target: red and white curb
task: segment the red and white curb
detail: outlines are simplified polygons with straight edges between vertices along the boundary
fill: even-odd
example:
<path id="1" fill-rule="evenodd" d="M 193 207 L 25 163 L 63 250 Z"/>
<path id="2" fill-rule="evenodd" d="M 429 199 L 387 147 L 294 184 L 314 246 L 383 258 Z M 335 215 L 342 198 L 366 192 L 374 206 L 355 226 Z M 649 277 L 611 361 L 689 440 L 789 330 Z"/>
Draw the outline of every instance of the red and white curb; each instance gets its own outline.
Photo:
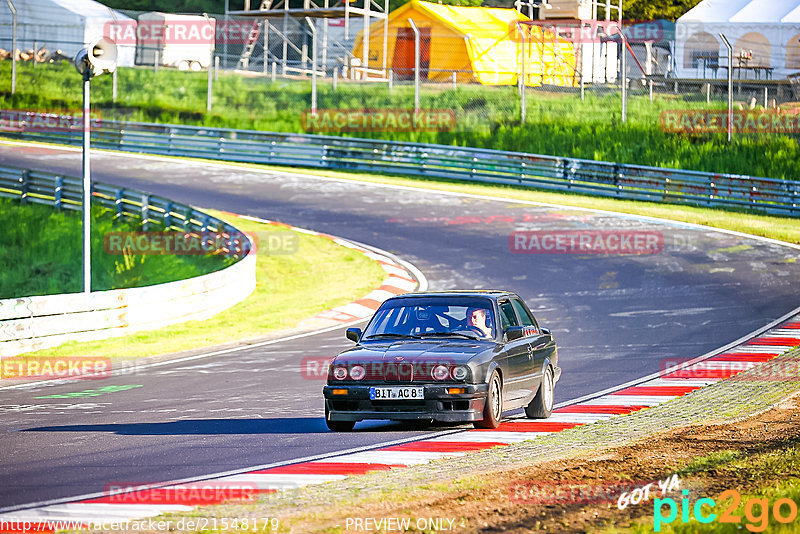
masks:
<path id="1" fill-rule="evenodd" d="M 418 272 L 409 264 L 403 264 L 392 258 L 382 251 L 341 238 L 307 229 L 289 225 L 275 221 L 249 216 L 226 213 L 228 215 L 265 224 L 269 224 L 305 234 L 312 235 L 328 239 L 339 245 L 362 253 L 379 264 L 388 275 L 378 288 L 356 301 L 321 312 L 312 318 L 330 320 L 342 323 L 348 323 L 371 317 L 381 304 L 388 298 L 417 289 L 419 283 L 419 290 L 424 291 L 427 285 L 425 278 Z"/>
<path id="2" fill-rule="evenodd" d="M 230 499 L 233 492 L 250 497 L 311 484 L 317 484 L 375 471 L 394 469 L 533 439 L 540 436 L 634 412 L 661 404 L 769 361 L 786 352 L 800 346 L 800 315 L 792 315 L 757 336 L 711 354 L 667 369 L 650 377 L 556 408 L 548 420 L 530 420 L 519 417 L 504 420 L 496 430 L 458 430 L 422 440 L 391 444 L 379 448 L 358 450 L 297 463 L 242 472 L 205 480 L 158 486 L 132 488 L 126 491 L 65 503 L 47 505 L 0 514 L 0 522 L 31 522 L 39 529 L 45 531 L 57 521 L 79 521 L 89 526 L 94 522 L 136 520 L 168 512 L 191 511 L 197 506 L 217 504 Z M 769 374 L 756 376 L 753 380 L 779 380 L 797 378 L 797 369 L 792 370 L 794 376 L 781 376 L 782 369 L 767 369 Z"/>

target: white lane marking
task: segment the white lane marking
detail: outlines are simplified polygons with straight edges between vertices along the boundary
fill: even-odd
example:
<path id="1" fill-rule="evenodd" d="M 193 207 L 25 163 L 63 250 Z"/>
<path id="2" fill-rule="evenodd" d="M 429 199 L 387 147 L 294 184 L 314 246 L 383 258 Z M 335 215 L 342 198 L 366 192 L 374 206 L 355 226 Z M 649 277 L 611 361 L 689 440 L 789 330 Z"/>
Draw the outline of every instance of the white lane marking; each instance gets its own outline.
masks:
<path id="1" fill-rule="evenodd" d="M 345 479 L 349 475 L 324 474 L 326 475 L 306 474 L 286 474 L 246 473 L 227 477 L 217 480 L 222 483 L 228 483 L 233 482 L 253 484 L 259 489 L 274 489 L 297 488 L 305 485 L 316 484 Z"/>
<path id="2" fill-rule="evenodd" d="M 779 337 L 796 338 L 800 338 L 800 329 L 781 328 L 769 331 L 763 334 L 763 337 Z"/>
<path id="3" fill-rule="evenodd" d="M 642 387 L 686 387 L 693 386 L 702 387 L 719 381 L 722 379 L 716 377 L 710 378 L 693 378 L 665 378 L 655 379 L 641 384 Z M 700 369 L 706 369 L 709 367 L 700 366 Z M 686 373 L 686 369 L 679 372 L 682 373 Z"/>
<path id="4" fill-rule="evenodd" d="M 335 311 L 348 314 L 355 317 L 360 317 L 365 318 L 371 316 L 376 311 L 364 305 L 353 302 L 345 305 L 334 308 Z"/>
<path id="5" fill-rule="evenodd" d="M 784 346 L 780 345 L 762 345 L 754 344 L 752 345 L 743 345 L 729 352 L 734 354 L 741 353 L 749 353 L 772 354 L 776 355 L 776 356 L 795 348 L 795 345 L 788 345 Z"/>
<path id="6" fill-rule="evenodd" d="M 415 282 L 404 279 L 398 277 L 392 276 L 383 282 L 383 285 L 389 286 L 396 287 L 405 291 L 412 291 L 416 286 Z"/>
<path id="7" fill-rule="evenodd" d="M 356 463 L 372 463 L 391 464 L 412 465 L 428 463 L 429 461 L 443 458 L 451 456 L 460 456 L 466 454 L 463 452 L 439 452 L 417 451 L 400 451 L 372 450 L 347 455 L 330 457 L 326 460 L 329 462 Z"/>
<path id="8" fill-rule="evenodd" d="M 47 506 L 29 510 L 24 510 L 0 514 L 0 520 L 22 520 L 26 519 L 34 521 L 55 520 L 59 519 L 92 521 L 130 519 L 155 516 L 168 511 L 180 512 L 193 510 L 194 506 L 182 505 L 158 504 L 120 504 L 98 503 L 77 503 Z"/>
<path id="9" fill-rule="evenodd" d="M 507 443 L 515 443 L 532 440 L 545 433 L 514 432 L 510 431 L 477 431 L 469 430 L 457 434 L 440 436 L 426 440 L 427 441 L 454 442 L 453 441 L 472 443 L 494 442 Z"/>
<path id="10" fill-rule="evenodd" d="M 586 401 L 581 403 L 582 405 L 597 406 L 611 405 L 630 406 L 654 406 L 680 396 L 681 395 L 659 396 L 616 395 L 610 395 Z"/>
<path id="11" fill-rule="evenodd" d="M 367 299 L 375 300 L 381 302 L 389 298 L 396 296 L 395 294 L 389 291 L 383 290 L 378 290 L 376 289 L 371 292 L 362 298 Z"/>

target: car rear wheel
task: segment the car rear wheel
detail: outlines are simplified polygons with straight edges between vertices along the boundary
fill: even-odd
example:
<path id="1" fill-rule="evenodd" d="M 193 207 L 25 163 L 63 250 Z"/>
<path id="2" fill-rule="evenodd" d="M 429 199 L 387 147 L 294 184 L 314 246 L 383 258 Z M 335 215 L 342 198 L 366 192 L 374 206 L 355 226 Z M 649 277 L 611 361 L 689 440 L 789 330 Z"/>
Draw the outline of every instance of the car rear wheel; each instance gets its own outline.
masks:
<path id="1" fill-rule="evenodd" d="M 473 423 L 476 428 L 493 429 L 498 428 L 502 416 L 503 406 L 502 383 L 497 372 L 493 370 L 489 383 L 489 388 L 487 393 L 487 397 L 483 412 L 483 419 Z"/>
<path id="2" fill-rule="evenodd" d="M 330 414 L 326 401 L 325 406 L 325 421 L 327 426 L 331 431 L 338 432 L 345 432 L 352 431 L 354 427 L 355 423 L 354 421 L 334 421 L 330 420 Z"/>
<path id="3" fill-rule="evenodd" d="M 554 377 L 552 367 L 548 365 L 542 377 L 542 380 L 537 393 L 533 400 L 525 407 L 525 413 L 528 418 L 549 418 L 552 412 L 554 400 Z"/>

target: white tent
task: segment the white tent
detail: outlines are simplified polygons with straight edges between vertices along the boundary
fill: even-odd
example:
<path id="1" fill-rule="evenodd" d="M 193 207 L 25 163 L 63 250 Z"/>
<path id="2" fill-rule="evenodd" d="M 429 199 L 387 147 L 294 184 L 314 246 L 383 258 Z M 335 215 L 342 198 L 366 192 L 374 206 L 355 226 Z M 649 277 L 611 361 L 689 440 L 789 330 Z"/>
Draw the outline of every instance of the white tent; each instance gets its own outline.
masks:
<path id="1" fill-rule="evenodd" d="M 722 67 L 727 66 L 727 49 L 718 34 L 723 33 L 733 47 L 734 77 L 739 78 L 771 77 L 777 80 L 800 70 L 800 0 L 704 0 L 677 20 L 675 54 L 677 76 L 683 78 L 726 78 L 728 73 Z"/>
<path id="2" fill-rule="evenodd" d="M 61 49 L 66 56 L 72 57 L 83 47 L 95 39 L 103 36 L 105 25 L 115 20 L 135 24 L 134 20 L 94 0 L 11 0 L 17 11 L 17 48 L 23 50 L 32 49 L 35 43 L 39 48 L 45 47 L 52 52 Z M 12 13 L 4 0 L 0 5 L 0 47 L 8 50 L 12 49 Z M 118 52 L 118 65 L 123 66 L 134 66 L 135 44 L 120 44 Z"/>

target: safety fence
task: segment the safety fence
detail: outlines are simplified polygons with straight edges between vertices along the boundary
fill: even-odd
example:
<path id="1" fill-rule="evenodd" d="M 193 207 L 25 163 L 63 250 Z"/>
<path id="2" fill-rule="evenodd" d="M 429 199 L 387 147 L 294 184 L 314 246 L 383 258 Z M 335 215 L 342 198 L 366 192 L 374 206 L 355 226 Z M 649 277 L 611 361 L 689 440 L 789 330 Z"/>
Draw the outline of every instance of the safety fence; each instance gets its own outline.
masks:
<path id="1" fill-rule="evenodd" d="M 85 341 L 122 335 L 135 331 L 156 328 L 184 321 L 206 319 L 245 299 L 255 288 L 255 254 L 251 250 L 243 259 L 224 269 L 197 277 L 144 287 L 80 293 L 24 297 L 0 300 L 0 356 L 4 357 L 55 346 L 67 341 Z M 140 191 L 94 182 L 92 186 L 92 202 L 114 210 L 115 217 L 141 219 L 144 228 L 157 225 L 161 229 L 198 233 L 212 233 L 219 236 L 223 249 L 233 250 L 235 240 L 241 240 L 244 234 L 229 224 L 189 206 Z M 82 210 L 82 181 L 77 178 L 2 165 L 0 169 L 0 196 L 18 199 L 22 202 L 46 204 L 58 209 Z"/>
<path id="2" fill-rule="evenodd" d="M 204 158 L 219 160 L 385 173 L 505 184 L 634 200 L 687 204 L 721 208 L 737 208 L 795 217 L 800 215 L 800 181 L 784 180 L 723 173 L 709 173 L 476 148 L 304 134 L 266 132 L 173 125 L 104 121 L 91 134 L 93 147 L 143 153 Z M 29 131 L 22 128 L 15 131 L 3 131 L 3 135 L 14 138 L 80 145 L 83 136 L 80 129 L 61 129 Z"/>

